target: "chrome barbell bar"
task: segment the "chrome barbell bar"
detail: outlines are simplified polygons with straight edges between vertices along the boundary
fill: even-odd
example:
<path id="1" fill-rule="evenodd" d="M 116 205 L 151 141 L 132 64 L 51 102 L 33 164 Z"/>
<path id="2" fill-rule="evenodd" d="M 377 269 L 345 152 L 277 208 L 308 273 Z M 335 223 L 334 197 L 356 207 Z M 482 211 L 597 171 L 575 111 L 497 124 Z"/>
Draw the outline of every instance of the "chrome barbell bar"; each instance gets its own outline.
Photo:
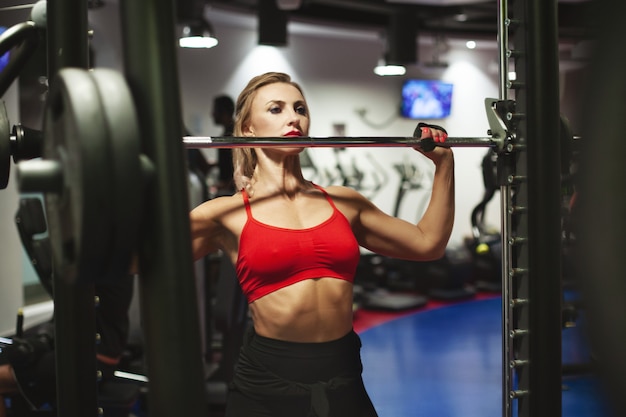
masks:
<path id="1" fill-rule="evenodd" d="M 236 148 L 253 147 L 257 148 L 270 147 L 419 147 L 428 149 L 434 146 L 443 147 L 498 147 L 498 141 L 491 137 L 449 137 L 443 142 L 435 142 L 430 138 L 421 139 L 414 137 L 219 137 L 197 136 L 183 136 L 183 143 L 187 149 L 214 148 Z"/>

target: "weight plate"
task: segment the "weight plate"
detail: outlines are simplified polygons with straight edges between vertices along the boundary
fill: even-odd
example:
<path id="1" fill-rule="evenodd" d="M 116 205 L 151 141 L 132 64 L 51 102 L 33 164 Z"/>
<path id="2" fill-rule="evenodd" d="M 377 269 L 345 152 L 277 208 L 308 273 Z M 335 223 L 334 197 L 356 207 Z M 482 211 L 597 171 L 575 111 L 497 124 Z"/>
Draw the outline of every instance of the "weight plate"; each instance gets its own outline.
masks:
<path id="1" fill-rule="evenodd" d="M 10 173 L 11 154 L 10 131 L 6 107 L 4 101 L 0 101 L 0 189 L 5 189 L 8 185 Z"/>
<path id="2" fill-rule="evenodd" d="M 75 68 L 65 68 L 58 72 L 49 93 L 44 122 L 44 146 L 42 154 L 44 159 L 58 161 L 63 169 L 63 190 L 59 193 L 46 193 L 45 198 L 50 239 L 57 274 L 69 283 L 100 281 L 108 266 L 112 239 L 113 209 L 111 176 L 112 170 L 107 122 L 100 99 L 100 93 L 93 79 L 86 70 Z"/>
<path id="3" fill-rule="evenodd" d="M 113 205 L 112 245 L 110 263 L 105 280 L 125 279 L 129 269 L 131 257 L 135 249 L 138 235 L 142 202 L 142 192 L 143 188 L 139 155 L 140 151 L 138 120 L 130 91 L 123 76 L 119 73 L 108 69 L 95 69 L 91 74 L 100 93 L 100 98 L 108 132 L 111 155 L 111 175 L 108 180 L 112 183 L 110 199 Z"/>

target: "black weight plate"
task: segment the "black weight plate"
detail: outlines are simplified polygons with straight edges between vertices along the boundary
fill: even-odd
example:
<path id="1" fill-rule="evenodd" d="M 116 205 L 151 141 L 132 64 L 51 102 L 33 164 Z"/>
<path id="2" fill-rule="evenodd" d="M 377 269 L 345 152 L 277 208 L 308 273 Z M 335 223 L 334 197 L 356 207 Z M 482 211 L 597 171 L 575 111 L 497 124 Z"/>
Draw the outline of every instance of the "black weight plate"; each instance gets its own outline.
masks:
<path id="1" fill-rule="evenodd" d="M 131 257 L 135 249 L 138 235 L 142 202 L 142 192 L 143 188 L 139 155 L 140 148 L 138 120 L 130 91 L 123 76 L 119 73 L 108 69 L 95 69 L 91 74 L 100 93 L 100 98 L 108 132 L 112 166 L 110 180 L 112 185 L 110 198 L 113 205 L 113 234 L 110 264 L 105 280 L 126 279 Z"/>
<path id="2" fill-rule="evenodd" d="M 8 185 L 10 173 L 11 156 L 10 133 L 9 122 L 4 101 L 0 101 L 0 189 L 5 189 Z"/>
<path id="3" fill-rule="evenodd" d="M 100 99 L 100 93 L 93 79 L 85 69 L 67 68 L 59 71 L 50 90 L 45 114 L 43 159 L 58 161 L 63 169 L 63 191 L 59 193 L 47 193 L 45 197 L 51 243 L 56 270 L 60 277 L 70 283 L 78 282 L 91 282 L 100 280 L 109 263 L 109 250 L 111 246 L 112 230 L 111 163 L 107 123 Z"/>

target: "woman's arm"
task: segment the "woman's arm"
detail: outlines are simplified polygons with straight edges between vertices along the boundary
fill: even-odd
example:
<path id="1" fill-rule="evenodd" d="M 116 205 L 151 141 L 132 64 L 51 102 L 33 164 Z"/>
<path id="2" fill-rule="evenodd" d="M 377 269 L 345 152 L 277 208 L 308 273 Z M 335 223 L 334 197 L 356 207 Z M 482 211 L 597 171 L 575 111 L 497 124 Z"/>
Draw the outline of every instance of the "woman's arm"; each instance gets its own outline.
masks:
<path id="1" fill-rule="evenodd" d="M 232 259 L 236 259 L 238 248 L 238 237 L 246 221 L 246 213 L 241 195 L 237 193 L 232 196 L 218 197 L 203 203 L 192 210 L 190 214 L 190 222 L 193 258 L 197 260 L 217 250 L 221 250 L 228 254 Z"/>
<path id="2" fill-rule="evenodd" d="M 431 260 L 440 258 L 444 255 L 453 227 L 455 210 L 454 191 L 454 160 L 452 150 L 438 147 L 431 152 L 424 154 L 434 162 L 436 167 L 430 201 L 425 213 L 417 224 L 413 224 L 407 221 L 389 215 L 383 212 L 372 203 L 355 191 L 349 192 L 351 205 L 354 209 L 353 228 L 358 241 L 364 247 L 381 255 L 410 260 Z"/>
<path id="3" fill-rule="evenodd" d="M 222 232 L 219 222 L 214 217 L 215 199 L 204 203 L 193 209 L 190 214 L 190 222 L 193 260 L 195 261 L 204 257 L 210 253 L 216 251 L 220 248 L 218 235 Z"/>

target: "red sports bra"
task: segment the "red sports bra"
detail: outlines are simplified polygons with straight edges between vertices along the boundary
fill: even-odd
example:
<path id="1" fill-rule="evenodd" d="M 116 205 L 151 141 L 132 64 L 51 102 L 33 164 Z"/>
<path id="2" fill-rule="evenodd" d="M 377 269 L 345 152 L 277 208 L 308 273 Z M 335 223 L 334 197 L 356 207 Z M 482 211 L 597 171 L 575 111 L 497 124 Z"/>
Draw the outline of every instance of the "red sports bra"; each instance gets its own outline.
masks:
<path id="1" fill-rule="evenodd" d="M 353 282 L 360 255 L 359 245 L 346 218 L 336 207 L 327 192 L 320 187 L 315 185 L 323 193 L 333 209 L 332 215 L 319 225 L 304 229 L 290 229 L 272 226 L 259 222 L 253 218 L 247 193 L 242 189 L 243 198 L 248 218 L 240 236 L 238 259 L 236 263 L 236 271 L 243 291 L 250 303 L 270 293 L 300 281 L 323 277 L 330 277 Z"/>

